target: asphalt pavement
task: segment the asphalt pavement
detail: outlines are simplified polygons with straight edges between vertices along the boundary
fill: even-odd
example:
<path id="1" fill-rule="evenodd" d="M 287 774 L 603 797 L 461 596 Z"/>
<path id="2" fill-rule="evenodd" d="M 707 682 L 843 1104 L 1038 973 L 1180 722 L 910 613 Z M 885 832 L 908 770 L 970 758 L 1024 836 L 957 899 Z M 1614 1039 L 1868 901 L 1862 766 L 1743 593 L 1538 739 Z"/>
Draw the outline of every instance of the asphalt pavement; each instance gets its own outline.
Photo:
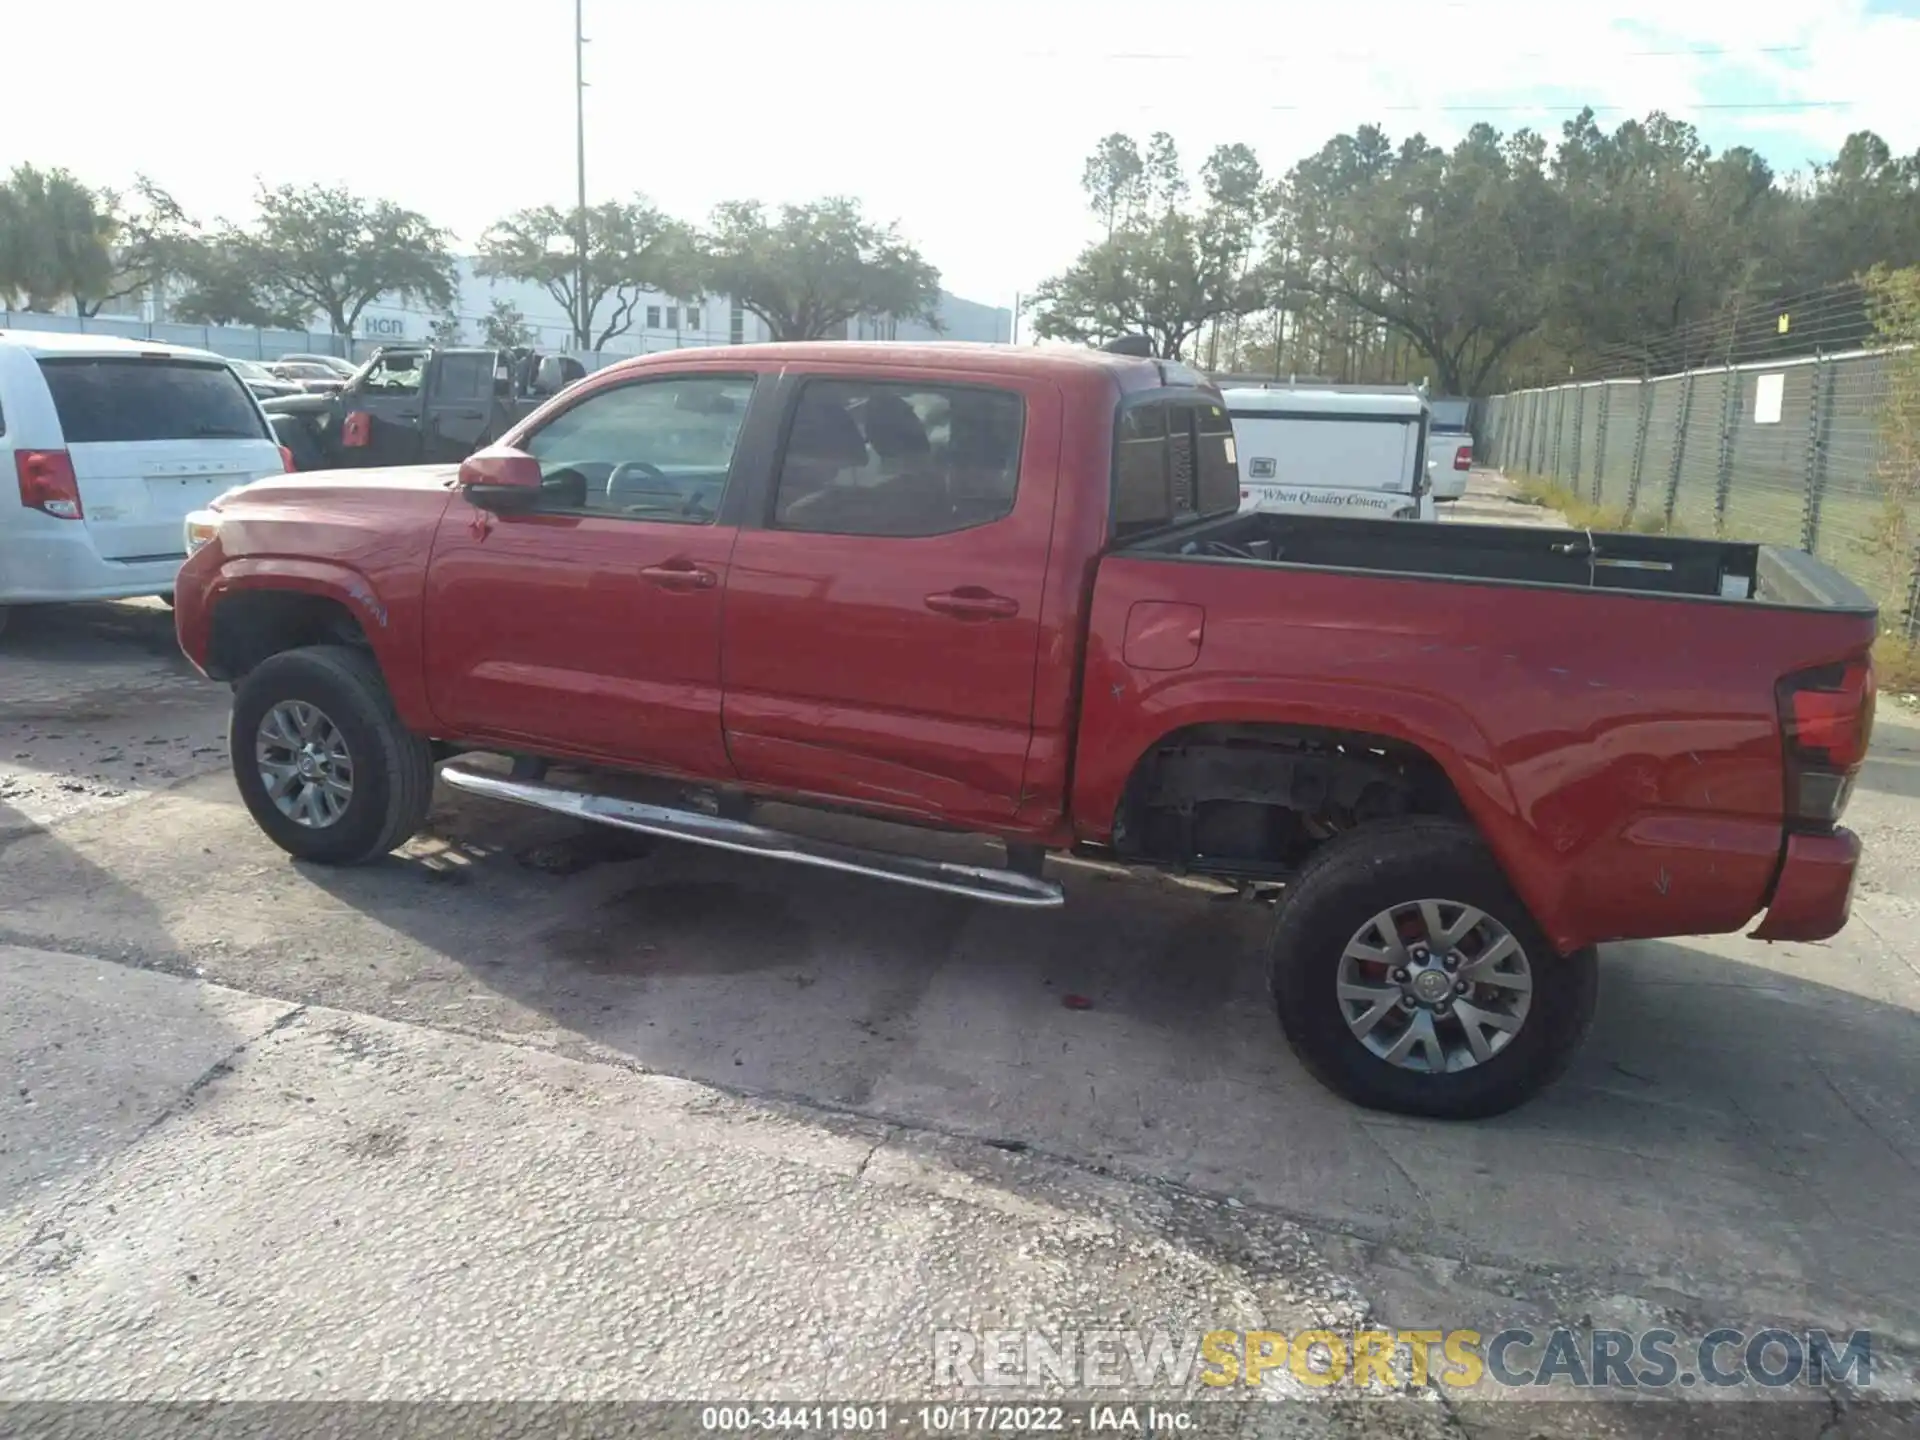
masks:
<path id="1" fill-rule="evenodd" d="M 298 866 L 267 844 L 238 805 L 219 747 L 227 695 L 183 667 L 157 606 L 93 606 L 17 617 L 0 653 L 0 1045 L 12 1078 L 0 1112 L 0 1398 L 550 1398 L 934 1396 L 934 1335 L 999 1327 L 1301 1330 L 1716 1327 L 1872 1328 L 1895 1381 L 1920 1349 L 1919 1028 L 1920 731 L 1890 699 L 1850 818 L 1869 844 L 1853 925 L 1829 944 L 1768 946 L 1734 937 L 1606 948 L 1599 1021 L 1566 1081 L 1515 1115 L 1468 1126 L 1356 1112 L 1308 1080 L 1282 1045 L 1258 970 L 1266 908 L 1170 880 L 1061 864 L 1069 906 L 1037 916 L 678 846 L 632 860 L 544 817 L 441 794 L 427 835 L 384 864 L 343 873 Z M 1670 1407 L 1479 1411 L 1428 1389 L 1346 1408 L 1280 1370 L 1263 1393 L 1301 1433 L 1670 1434 Z M 1780 1433 L 1865 1434 L 1884 1417 L 1827 1388 Z M 1480 473 L 1452 520 L 1535 521 Z"/>

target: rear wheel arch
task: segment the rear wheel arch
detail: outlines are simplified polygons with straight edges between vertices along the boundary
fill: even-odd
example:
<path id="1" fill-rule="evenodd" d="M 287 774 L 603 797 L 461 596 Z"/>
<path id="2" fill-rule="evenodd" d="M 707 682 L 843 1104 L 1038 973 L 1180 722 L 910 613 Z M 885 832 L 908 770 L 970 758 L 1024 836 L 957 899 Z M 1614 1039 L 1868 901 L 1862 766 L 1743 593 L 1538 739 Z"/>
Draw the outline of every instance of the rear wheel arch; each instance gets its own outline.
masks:
<path id="1" fill-rule="evenodd" d="M 1166 853 L 1168 811 L 1206 831 L 1211 810 L 1226 830 L 1242 829 L 1250 841 L 1258 822 L 1245 808 L 1263 806 L 1299 817 L 1309 840 L 1325 840 L 1360 823 L 1409 815 L 1429 815 L 1468 820 L 1468 811 L 1444 763 L 1422 746 L 1379 733 L 1279 723 L 1208 723 L 1181 727 L 1160 737 L 1138 758 L 1123 788 L 1113 823 L 1112 843 L 1122 854 L 1150 861 L 1179 863 L 1194 856 Z M 1237 816 L 1219 807 L 1241 807 Z"/>

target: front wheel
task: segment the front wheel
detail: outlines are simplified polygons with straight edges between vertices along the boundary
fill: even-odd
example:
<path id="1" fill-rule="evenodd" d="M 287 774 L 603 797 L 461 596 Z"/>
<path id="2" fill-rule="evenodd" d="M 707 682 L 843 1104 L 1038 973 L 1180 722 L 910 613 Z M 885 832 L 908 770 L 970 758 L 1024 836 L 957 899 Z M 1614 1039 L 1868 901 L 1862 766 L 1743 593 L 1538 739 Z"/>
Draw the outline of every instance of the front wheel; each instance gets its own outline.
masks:
<path id="1" fill-rule="evenodd" d="M 1371 1109 L 1442 1118 L 1481 1118 L 1513 1109 L 1553 1081 L 1569 1063 L 1590 1025 L 1597 999 L 1597 958 L 1591 947 L 1562 957 L 1553 949 L 1471 827 L 1449 820 L 1421 817 L 1361 827 L 1328 843 L 1310 859 L 1279 905 L 1269 951 L 1271 989 L 1289 1044 L 1317 1079 L 1345 1097 Z"/>
<path id="2" fill-rule="evenodd" d="M 431 742 L 404 729 L 374 659 L 364 651 L 344 646 L 315 646 L 279 653 L 262 662 L 238 685 L 230 725 L 230 756 L 240 794 L 262 831 L 294 857 L 334 866 L 364 863 L 396 848 L 422 827 L 430 804 L 434 775 Z"/>

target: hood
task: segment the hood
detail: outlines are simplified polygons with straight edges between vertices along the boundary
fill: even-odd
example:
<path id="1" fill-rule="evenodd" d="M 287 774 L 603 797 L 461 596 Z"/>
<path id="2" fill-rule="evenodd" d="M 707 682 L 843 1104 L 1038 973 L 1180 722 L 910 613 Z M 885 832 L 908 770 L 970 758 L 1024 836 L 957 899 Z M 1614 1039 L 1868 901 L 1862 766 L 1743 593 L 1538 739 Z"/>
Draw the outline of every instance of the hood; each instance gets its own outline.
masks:
<path id="1" fill-rule="evenodd" d="M 270 476 L 225 492 L 210 504 L 211 509 L 224 510 L 233 505 L 280 507 L 324 503 L 338 497 L 377 502 L 382 495 L 417 497 L 424 495 L 451 496 L 460 468 L 457 463 L 373 468 L 344 468 Z"/>

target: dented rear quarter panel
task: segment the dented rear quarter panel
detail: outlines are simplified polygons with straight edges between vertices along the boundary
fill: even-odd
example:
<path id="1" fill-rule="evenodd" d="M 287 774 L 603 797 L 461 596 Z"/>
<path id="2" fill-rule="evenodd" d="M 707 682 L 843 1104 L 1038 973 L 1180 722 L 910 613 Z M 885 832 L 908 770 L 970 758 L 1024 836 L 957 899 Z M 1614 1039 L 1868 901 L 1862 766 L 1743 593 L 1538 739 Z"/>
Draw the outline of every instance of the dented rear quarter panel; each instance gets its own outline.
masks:
<path id="1" fill-rule="evenodd" d="M 1192 724 L 1227 722 L 1321 726 L 1387 736 L 1418 746 L 1439 763 L 1522 899 L 1562 951 L 1606 940 L 1738 930 L 1766 904 L 1783 848 L 1784 761 L 1773 687 L 1782 674 L 1863 653 L 1874 637 L 1871 617 L 1754 603 L 1119 554 L 1102 561 L 1094 590 L 1072 807 L 1081 839 L 1107 840 L 1131 770 L 1161 737 Z M 1181 670 L 1140 670 L 1123 653 L 1129 611 L 1140 601 L 1185 602 L 1206 611 L 1197 659 Z"/>
<path id="2" fill-rule="evenodd" d="M 403 723 L 420 733 L 431 733 L 437 724 L 427 701 L 423 657 L 423 599 L 434 533 L 452 497 L 457 467 L 444 465 L 344 472 L 317 472 L 256 482 L 221 501 L 219 535 L 185 562 L 176 585 L 176 626 L 184 653 L 205 671 L 216 607 L 236 596 L 265 590 L 311 594 L 337 600 L 355 616 L 374 650 Z"/>

